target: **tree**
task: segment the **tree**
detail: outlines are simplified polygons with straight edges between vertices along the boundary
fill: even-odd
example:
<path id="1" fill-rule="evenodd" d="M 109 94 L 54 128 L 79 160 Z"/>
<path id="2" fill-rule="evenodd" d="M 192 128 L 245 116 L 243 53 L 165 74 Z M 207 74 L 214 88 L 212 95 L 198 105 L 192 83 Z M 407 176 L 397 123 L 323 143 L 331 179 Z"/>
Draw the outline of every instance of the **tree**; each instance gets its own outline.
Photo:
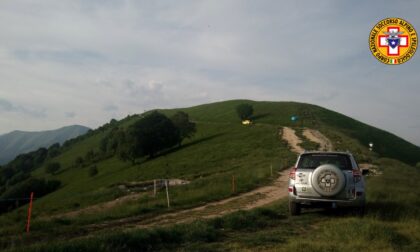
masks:
<path id="1" fill-rule="evenodd" d="M 116 146 L 114 151 L 121 160 L 126 161 L 128 160 L 132 162 L 133 166 L 135 164 L 135 160 L 138 155 L 136 153 L 136 137 L 127 132 L 120 130 L 115 135 L 113 141 L 115 142 L 115 146 Z"/>
<path id="2" fill-rule="evenodd" d="M 48 164 L 47 164 L 46 168 L 46 172 L 50 174 L 55 174 L 61 167 L 60 163 L 56 162 L 52 162 Z"/>
<path id="3" fill-rule="evenodd" d="M 116 125 L 118 121 L 117 120 L 113 118 L 113 119 L 110 120 L 109 124 L 112 125 Z"/>
<path id="4" fill-rule="evenodd" d="M 236 107 L 236 111 L 238 115 L 241 120 L 247 120 L 251 119 L 251 117 L 253 113 L 253 109 L 252 105 L 248 104 L 241 104 Z"/>
<path id="5" fill-rule="evenodd" d="M 181 139 L 181 141 L 185 138 L 190 138 L 196 131 L 196 124 L 192 122 L 189 120 L 189 116 L 187 113 L 180 111 L 171 117 L 171 120 L 176 127 L 178 128 Z"/>
<path id="6" fill-rule="evenodd" d="M 48 148 L 48 156 L 49 158 L 53 158 L 59 155 L 60 153 L 60 144 L 58 143 L 56 143 L 52 145 Z"/>
<path id="7" fill-rule="evenodd" d="M 129 154 L 133 157 L 139 157 L 147 155 L 152 158 L 158 152 L 171 147 L 179 143 L 181 138 L 180 133 L 176 126 L 172 122 L 171 120 L 161 113 L 155 111 L 141 118 L 128 128 L 126 138 L 131 140 L 123 142 L 128 146 L 131 151 Z"/>

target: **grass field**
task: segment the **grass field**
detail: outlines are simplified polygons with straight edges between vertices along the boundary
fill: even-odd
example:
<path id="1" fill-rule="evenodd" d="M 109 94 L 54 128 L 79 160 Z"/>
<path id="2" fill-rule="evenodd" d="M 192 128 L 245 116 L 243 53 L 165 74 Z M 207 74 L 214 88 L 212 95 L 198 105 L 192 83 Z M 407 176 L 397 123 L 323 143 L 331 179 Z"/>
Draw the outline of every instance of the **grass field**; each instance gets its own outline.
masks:
<path id="1" fill-rule="evenodd" d="M 176 225 L 168 228 L 146 229 L 102 235 L 70 242 L 61 242 L 45 245 L 38 245 L 24 251 L 95 251 L 99 248 L 104 251 L 114 251 L 118 250 L 133 251 L 164 250 L 192 251 L 196 250 L 205 251 L 230 251 L 234 250 L 245 251 L 396 251 L 420 251 L 420 202 L 416 192 L 412 190 L 417 184 L 420 177 L 419 172 L 414 168 L 397 161 L 388 159 L 380 159 L 378 162 L 383 172 L 383 176 L 368 177 L 368 213 L 364 218 L 353 217 L 351 212 L 345 211 L 328 212 L 321 210 L 314 210 L 306 211 L 300 216 L 290 218 L 287 214 L 287 201 L 281 201 L 267 207 L 245 212 L 239 212 L 222 217 L 206 221 L 197 221 L 191 224 Z"/>

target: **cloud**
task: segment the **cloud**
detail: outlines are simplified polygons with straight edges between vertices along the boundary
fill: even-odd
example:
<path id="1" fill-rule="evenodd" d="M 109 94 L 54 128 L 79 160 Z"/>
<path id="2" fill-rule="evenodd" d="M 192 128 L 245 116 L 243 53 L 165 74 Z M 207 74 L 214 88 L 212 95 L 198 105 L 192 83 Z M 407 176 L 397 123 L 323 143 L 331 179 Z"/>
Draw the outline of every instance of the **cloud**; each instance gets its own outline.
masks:
<path id="1" fill-rule="evenodd" d="M 118 111 L 118 107 L 112 104 L 110 104 L 103 107 L 104 111 L 111 112 Z"/>
<path id="2" fill-rule="evenodd" d="M 0 97 L 0 109 L 4 110 L 5 111 L 15 111 L 18 109 L 8 101 L 4 99 L 1 99 Z"/>
<path id="3" fill-rule="evenodd" d="M 73 49 L 69 50 L 57 49 L 29 50 L 23 49 L 19 49 L 12 52 L 12 53 L 16 59 L 26 61 L 44 61 L 66 63 L 84 63 L 96 61 L 104 61 L 105 57 L 98 53 L 97 52 Z"/>
<path id="4" fill-rule="evenodd" d="M 44 118 L 46 117 L 46 113 L 45 110 L 38 110 L 30 108 L 27 108 L 19 105 L 15 105 L 13 104 L 9 101 L 5 99 L 1 98 L 0 99 L 0 110 L 2 110 L 5 112 L 7 112 L 21 114 L 32 117 L 37 118 Z"/>
<path id="5" fill-rule="evenodd" d="M 68 118 L 74 118 L 76 115 L 76 113 L 72 112 L 65 112 L 65 117 Z"/>

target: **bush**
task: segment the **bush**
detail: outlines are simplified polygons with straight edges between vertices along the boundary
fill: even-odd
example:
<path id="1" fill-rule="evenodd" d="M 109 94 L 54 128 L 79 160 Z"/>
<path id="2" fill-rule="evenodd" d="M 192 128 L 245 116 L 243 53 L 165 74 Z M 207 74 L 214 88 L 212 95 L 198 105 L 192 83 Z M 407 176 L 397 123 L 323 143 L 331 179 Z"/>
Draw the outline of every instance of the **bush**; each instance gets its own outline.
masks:
<path id="1" fill-rule="evenodd" d="M 88 173 L 90 177 L 92 177 L 98 174 L 98 171 L 96 166 L 91 166 L 89 169 Z"/>
<path id="2" fill-rule="evenodd" d="M 236 111 L 240 119 L 243 120 L 251 119 L 251 117 L 253 113 L 253 109 L 252 105 L 248 104 L 241 104 L 236 107 Z"/>
<path id="3" fill-rule="evenodd" d="M 419 168 L 420 168 L 420 162 L 417 162 L 416 167 Z"/>

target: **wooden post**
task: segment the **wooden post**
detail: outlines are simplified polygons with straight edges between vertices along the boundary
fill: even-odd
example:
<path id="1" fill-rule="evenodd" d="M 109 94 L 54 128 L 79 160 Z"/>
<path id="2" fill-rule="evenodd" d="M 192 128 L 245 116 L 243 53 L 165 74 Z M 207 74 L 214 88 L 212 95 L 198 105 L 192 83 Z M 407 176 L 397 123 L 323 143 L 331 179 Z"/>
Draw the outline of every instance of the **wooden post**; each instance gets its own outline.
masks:
<path id="1" fill-rule="evenodd" d="M 169 187 L 168 182 L 168 180 L 165 180 L 166 191 L 167 201 L 167 205 L 169 209 L 170 207 L 170 201 L 168 187 Z"/>
<path id="2" fill-rule="evenodd" d="M 236 191 L 235 177 L 236 176 L 232 175 L 232 193 L 235 193 Z"/>
<path id="3" fill-rule="evenodd" d="M 32 191 L 30 195 L 30 200 L 28 210 L 27 222 L 26 227 L 26 232 L 29 233 L 30 231 L 30 222 L 31 218 L 32 206 L 34 193 Z"/>
<path id="4" fill-rule="evenodd" d="M 157 193 L 157 189 L 156 186 L 157 186 L 156 183 L 156 179 L 154 179 L 154 196 L 155 198 Z"/>
<path id="5" fill-rule="evenodd" d="M 270 168 L 270 172 L 272 178 L 273 175 L 273 167 L 271 163 Z"/>

